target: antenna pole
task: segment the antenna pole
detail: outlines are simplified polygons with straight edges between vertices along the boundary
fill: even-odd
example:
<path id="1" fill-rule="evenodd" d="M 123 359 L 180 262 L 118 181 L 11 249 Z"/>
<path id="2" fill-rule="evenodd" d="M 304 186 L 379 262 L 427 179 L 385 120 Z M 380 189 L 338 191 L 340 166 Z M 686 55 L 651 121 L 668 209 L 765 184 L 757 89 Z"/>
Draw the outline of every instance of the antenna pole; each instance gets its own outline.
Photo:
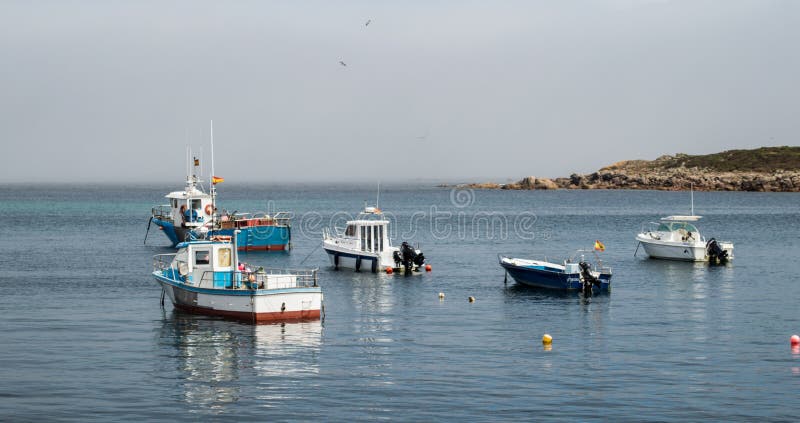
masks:
<path id="1" fill-rule="evenodd" d="M 216 210 L 215 197 L 214 174 L 215 176 L 214 167 L 214 155 L 213 132 L 213 119 L 210 122 L 210 133 L 211 155 L 211 173 L 209 176 L 211 198 L 212 200 L 212 229 L 214 228 L 216 221 L 215 223 Z"/>
<path id="2" fill-rule="evenodd" d="M 214 188 L 213 179 L 214 174 L 215 176 L 214 169 L 214 154 L 213 131 L 213 119 L 210 123 L 210 133 L 211 155 L 211 178 L 210 189 L 213 193 Z"/>
<path id="3" fill-rule="evenodd" d="M 379 208 L 380 190 L 380 181 L 378 181 L 377 193 L 376 204 L 376 209 L 381 209 Z"/>
<path id="4" fill-rule="evenodd" d="M 691 215 L 694 216 L 693 198 L 693 183 L 690 183 L 690 187 L 691 203 Z"/>

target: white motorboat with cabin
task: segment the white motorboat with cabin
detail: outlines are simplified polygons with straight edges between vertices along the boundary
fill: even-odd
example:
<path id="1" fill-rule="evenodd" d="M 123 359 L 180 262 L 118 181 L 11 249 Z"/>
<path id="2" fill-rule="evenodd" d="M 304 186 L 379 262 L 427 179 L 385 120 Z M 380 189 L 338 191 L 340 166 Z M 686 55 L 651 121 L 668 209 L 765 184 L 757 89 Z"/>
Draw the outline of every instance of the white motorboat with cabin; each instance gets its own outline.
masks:
<path id="1" fill-rule="evenodd" d="M 703 217 L 694 215 L 694 208 L 693 189 L 690 187 L 691 203 L 691 215 L 687 216 L 682 215 L 668 216 L 660 219 L 660 222 L 651 222 L 635 237 L 638 242 L 634 256 L 638 251 L 639 246 L 642 246 L 649 257 L 653 258 L 688 261 L 709 261 L 713 263 L 723 263 L 733 259 L 733 243 L 728 241 L 717 241 L 714 237 L 706 241 L 694 223 Z"/>
<path id="2" fill-rule="evenodd" d="M 227 317 L 254 323 L 274 321 L 318 320 L 321 315 L 323 295 L 317 283 L 317 269 L 301 270 L 254 268 L 238 262 L 236 237 L 214 236 L 206 240 L 198 240 L 179 243 L 177 252 L 173 254 L 161 254 L 154 256 L 154 268 L 152 275 L 162 287 L 162 304 L 166 293 L 176 308 L 195 313 Z"/>
<path id="3" fill-rule="evenodd" d="M 644 228 L 636 237 L 638 243 L 637 247 L 642 246 L 649 257 L 654 258 L 689 261 L 700 261 L 723 262 L 734 258 L 733 253 L 734 246 L 732 242 L 724 241 L 718 241 L 713 237 L 707 241 L 701 234 L 695 224 L 702 216 L 678 216 L 663 217 L 659 222 L 650 223 L 648 228 Z"/>
<path id="4" fill-rule="evenodd" d="M 374 273 L 384 269 L 403 269 L 407 272 L 418 270 L 425 263 L 425 258 L 421 251 L 410 246 L 407 242 L 403 242 L 400 247 L 392 246 L 389 236 L 389 221 L 378 207 L 365 207 L 364 211 L 358 214 L 357 219 L 346 221 L 346 228 L 323 229 L 323 247 L 335 268 L 348 268 L 357 270 L 368 269 Z M 430 266 L 426 266 L 426 270 L 430 270 Z"/>

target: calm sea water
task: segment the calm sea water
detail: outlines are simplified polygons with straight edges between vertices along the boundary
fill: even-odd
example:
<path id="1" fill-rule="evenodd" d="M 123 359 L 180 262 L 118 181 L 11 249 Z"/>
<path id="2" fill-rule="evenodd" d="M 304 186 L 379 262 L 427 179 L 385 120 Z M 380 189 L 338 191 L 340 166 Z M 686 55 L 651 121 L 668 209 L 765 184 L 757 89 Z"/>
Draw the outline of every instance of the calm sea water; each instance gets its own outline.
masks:
<path id="1" fill-rule="evenodd" d="M 706 217 L 699 223 L 702 234 L 736 242 L 734 264 L 720 267 L 650 260 L 635 256 L 634 236 L 642 224 L 664 215 L 689 213 L 689 193 L 622 191 L 573 191 L 539 192 L 459 191 L 421 186 L 388 186 L 381 191 L 381 207 L 392 214 L 395 243 L 404 238 L 420 244 L 434 272 L 409 276 L 332 271 L 320 246 L 320 230 L 332 220 L 340 222 L 374 199 L 374 186 L 241 186 L 221 184 L 220 205 L 231 210 L 285 209 L 295 212 L 294 249 L 288 253 L 248 253 L 244 260 L 269 266 L 320 267 L 327 314 L 322 322 L 256 326 L 184 314 L 159 305 L 160 290 L 149 275 L 153 254 L 170 252 L 166 238 L 154 227 L 143 245 L 149 212 L 173 186 L 15 186 L 0 188 L 0 330 L 0 420 L 143 421 L 266 420 L 465 420 L 469 421 L 528 420 L 695 421 L 701 419 L 732 421 L 796 420 L 800 382 L 800 351 L 791 351 L 789 336 L 800 331 L 800 267 L 794 254 L 800 247 L 800 195 L 760 193 L 695 193 L 695 212 Z M 604 260 L 614 268 L 613 293 L 592 298 L 527 289 L 505 281 L 496 254 L 564 259 L 579 247 L 590 247 L 596 238 L 605 244 Z M 552 350 L 544 351 L 540 339 L 545 332 L 554 336 Z"/>

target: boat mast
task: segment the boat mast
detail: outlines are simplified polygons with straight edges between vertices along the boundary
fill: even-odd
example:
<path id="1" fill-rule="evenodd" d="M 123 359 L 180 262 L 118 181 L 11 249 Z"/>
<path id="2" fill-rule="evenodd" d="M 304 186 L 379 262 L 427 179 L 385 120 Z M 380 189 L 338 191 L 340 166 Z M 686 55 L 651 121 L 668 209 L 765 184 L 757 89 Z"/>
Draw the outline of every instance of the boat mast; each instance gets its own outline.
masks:
<path id="1" fill-rule="evenodd" d="M 380 210 L 379 206 L 380 192 L 380 181 L 378 181 L 377 191 L 376 204 L 375 208 L 379 210 Z"/>
<path id="2" fill-rule="evenodd" d="M 691 216 L 694 216 L 693 199 L 693 183 L 690 183 L 690 187 L 691 203 Z"/>
<path id="3" fill-rule="evenodd" d="M 214 155 L 213 132 L 213 119 L 210 122 L 210 132 L 211 154 L 211 173 L 209 178 L 210 184 L 210 191 L 212 203 L 212 217 L 211 215 L 212 231 L 215 224 L 216 209 L 215 198 L 216 191 L 215 193 L 214 176 L 215 175 L 214 168 Z"/>

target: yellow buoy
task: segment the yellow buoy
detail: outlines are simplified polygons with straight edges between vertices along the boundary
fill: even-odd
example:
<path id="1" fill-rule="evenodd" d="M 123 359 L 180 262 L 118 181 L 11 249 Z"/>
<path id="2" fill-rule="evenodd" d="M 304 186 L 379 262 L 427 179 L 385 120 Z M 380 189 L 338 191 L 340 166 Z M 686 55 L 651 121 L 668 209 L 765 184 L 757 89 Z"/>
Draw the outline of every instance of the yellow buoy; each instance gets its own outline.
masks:
<path id="1" fill-rule="evenodd" d="M 475 301 L 475 298 L 471 296 L 468 299 L 469 302 L 472 303 Z"/>
<path id="2" fill-rule="evenodd" d="M 552 336 L 548 334 L 544 334 L 542 338 L 542 343 L 546 345 L 550 345 L 552 342 Z"/>

